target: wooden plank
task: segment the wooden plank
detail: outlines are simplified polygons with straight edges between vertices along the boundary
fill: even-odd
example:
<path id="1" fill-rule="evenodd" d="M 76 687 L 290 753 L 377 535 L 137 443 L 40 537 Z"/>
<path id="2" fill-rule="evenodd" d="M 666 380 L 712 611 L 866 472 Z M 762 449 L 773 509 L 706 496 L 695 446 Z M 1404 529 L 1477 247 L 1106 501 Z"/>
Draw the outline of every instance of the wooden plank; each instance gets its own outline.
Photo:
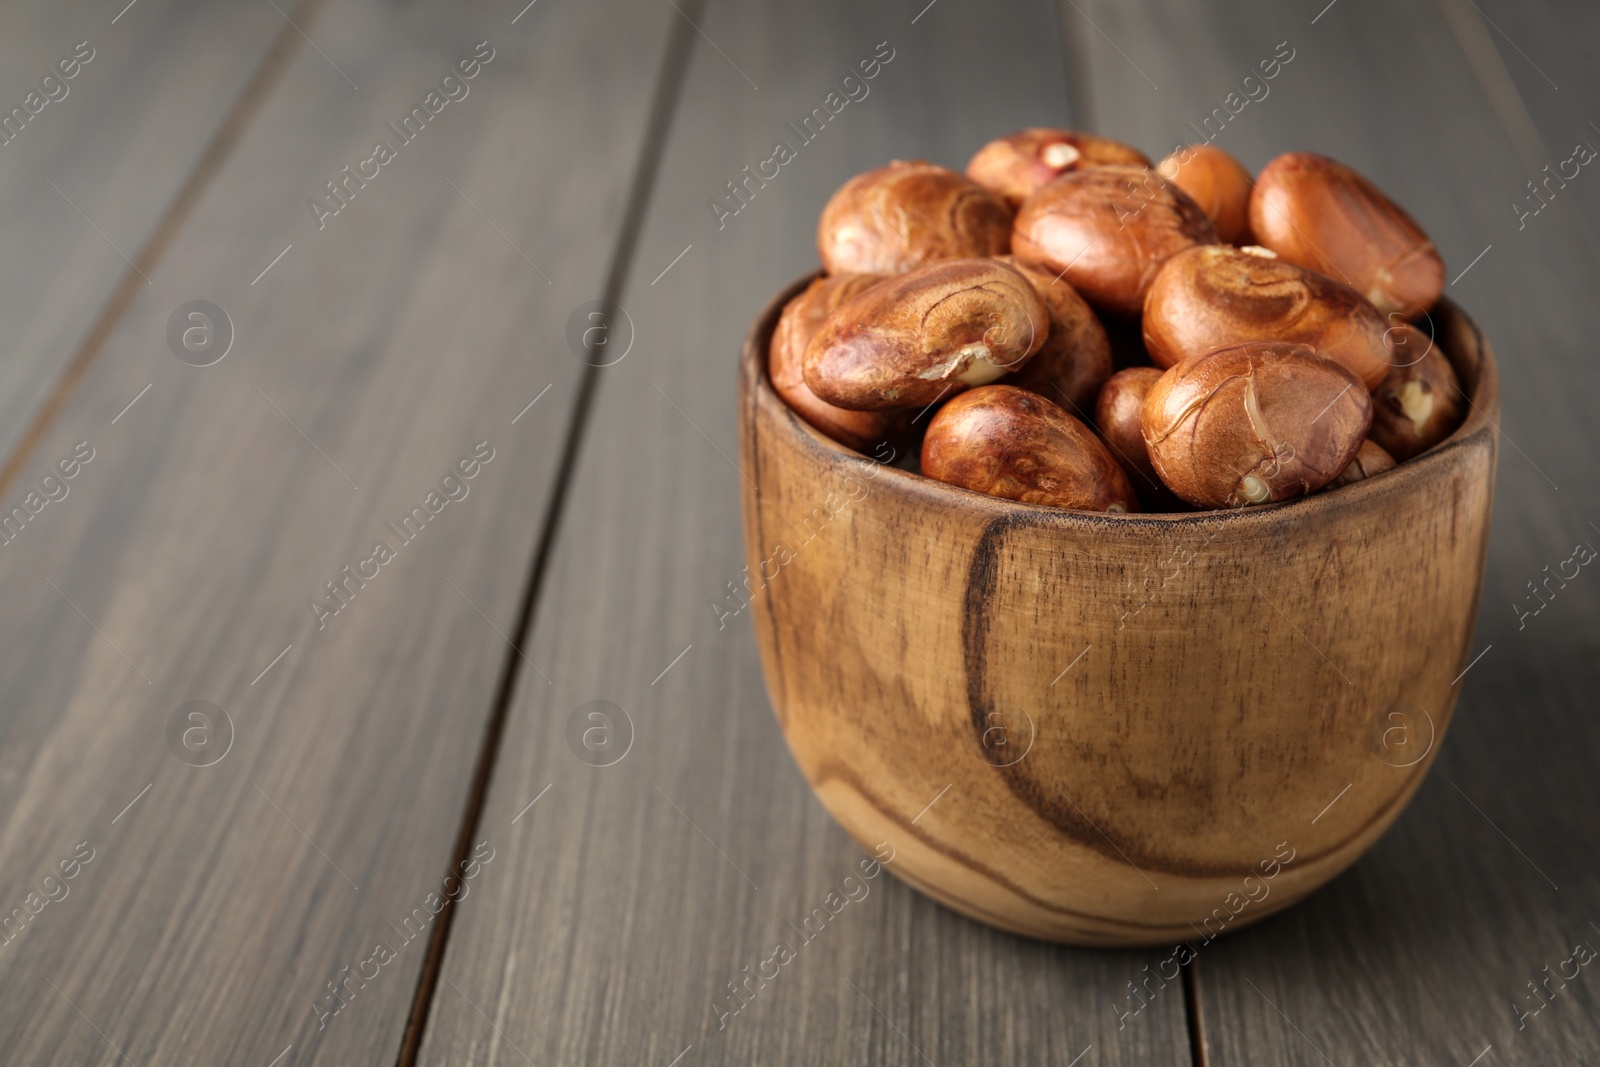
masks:
<path id="1" fill-rule="evenodd" d="M 715 4 L 706 14 L 639 254 L 623 300 L 639 337 L 630 357 L 605 371 L 533 631 L 531 659 L 561 665 L 550 687 L 526 670 L 512 710 L 479 835 L 506 842 L 498 871 L 458 913 L 419 1063 L 769 1064 L 786 1063 L 1188 1063 L 1182 988 L 1175 983 L 1118 1029 L 1127 987 L 1165 954 L 1084 952 L 1003 935 L 959 917 L 890 877 L 862 878 L 863 852 L 823 813 L 790 759 L 766 700 L 752 632 L 738 615 L 721 627 L 711 607 L 742 574 L 734 364 L 746 329 L 766 300 L 816 263 L 815 220 L 826 198 L 846 177 L 895 157 L 927 157 L 959 168 L 985 139 L 1023 125 L 1070 121 L 1058 21 L 1038 6 L 926 4 L 858 5 Z M 720 231 L 707 202 L 796 133 L 790 130 L 884 41 L 891 56 L 860 100 L 848 104 Z M 614 766 L 588 766 L 575 755 L 606 739 L 607 713 L 615 755 L 630 722 L 632 745 Z M 832 897 L 838 916 L 801 929 Z M 960 805 L 956 792 L 929 803 Z"/>
<path id="2" fill-rule="evenodd" d="M 1229 119 L 1214 142 L 1256 168 L 1282 150 L 1324 151 L 1363 169 L 1416 215 L 1446 255 L 1451 294 L 1475 317 L 1499 354 L 1504 405 L 1496 518 L 1476 640 L 1452 728 L 1432 773 L 1393 830 L 1344 877 L 1285 915 L 1204 948 L 1198 989 L 1212 1063 L 1586 1063 L 1597 1043 L 1595 979 L 1551 980 L 1547 1006 L 1519 1023 L 1519 1013 L 1541 1005 L 1525 984 L 1555 973 L 1579 943 L 1600 945 L 1590 902 L 1600 885 L 1595 822 L 1598 737 L 1583 694 L 1592 689 L 1600 601 L 1574 581 L 1523 627 L 1514 605 L 1538 606 L 1525 585 L 1572 556 L 1574 542 L 1600 545 L 1600 490 L 1591 474 L 1597 438 L 1586 398 L 1600 383 L 1590 352 L 1600 318 L 1591 296 L 1596 264 L 1586 246 L 1545 225 L 1519 233 L 1508 203 L 1526 181 L 1513 139 L 1478 83 L 1439 7 L 1424 2 L 1202 5 L 1147 1 L 1085 7 L 1104 37 L 1083 24 L 1094 68 L 1098 127 L 1156 152 L 1168 150 L 1234 91 L 1243 96 L 1242 79 L 1287 39 L 1296 56 L 1270 83 L 1270 93 Z M 1420 716 L 1401 734 L 1374 739 L 1374 758 L 1402 765 L 1425 746 L 1428 721 Z"/>
<path id="3" fill-rule="evenodd" d="M 0 1043 L 17 1063 L 394 1063 L 435 924 L 431 911 L 450 864 L 550 495 L 582 367 L 564 338 L 570 313 L 601 292 L 672 12 L 624 10 L 620 3 L 477 9 L 350 0 L 326 8 L 263 109 L 38 449 L 27 485 L 81 441 L 94 455 L 0 553 L 1 641 L 8 650 L 0 691 L 0 893 L 5 915 L 50 891 L 40 881 L 84 840 L 94 857 L 0 949 Z M 229 314 L 236 339 L 221 363 L 191 367 L 168 350 L 168 319 L 193 298 L 213 300 Z M 232 721 L 232 747 L 209 767 L 224 730 L 213 711 L 213 752 L 178 758 L 206 738 L 185 703 L 216 703 Z M 368 177 L 346 185 L 348 204 L 322 224 L 307 204 L 347 167 Z M 320 625 L 313 608 L 337 579 L 349 602 Z M 506 869 L 499 857 L 473 868 L 469 893 Z M 426 109 L 412 137 L 394 131 L 414 106 Z M 362 168 L 381 138 L 395 158 Z"/>
<path id="4" fill-rule="evenodd" d="M 1439 7 L 1522 166 L 1524 185 L 1506 192 L 1502 209 L 1520 239 L 1543 230 L 1559 231 L 1554 239 L 1569 239 L 1585 246 L 1589 259 L 1600 258 L 1600 198 L 1589 179 L 1591 169 L 1576 150 L 1578 144 L 1600 153 L 1600 121 L 1587 107 L 1600 86 L 1592 62 L 1592 45 L 1600 31 L 1600 12 L 1585 6 L 1569 9 L 1548 3 L 1514 5 L 1484 0 L 1438 0 Z"/>
<path id="5" fill-rule="evenodd" d="M 144 284 L 131 267 L 160 235 L 175 198 L 231 117 L 254 102 L 242 96 L 288 24 L 267 5 L 215 5 L 192 0 L 147 0 L 125 10 L 83 0 L 65 2 L 14 8 L 6 13 L 0 47 L 0 110 L 9 120 L 0 136 L 0 231 L 6 234 L 8 254 L 0 265 L 0 318 L 8 327 L 6 359 L 0 363 L 0 456 L 9 455 L 31 425 L 34 414 L 95 341 L 97 317 L 125 281 Z"/>

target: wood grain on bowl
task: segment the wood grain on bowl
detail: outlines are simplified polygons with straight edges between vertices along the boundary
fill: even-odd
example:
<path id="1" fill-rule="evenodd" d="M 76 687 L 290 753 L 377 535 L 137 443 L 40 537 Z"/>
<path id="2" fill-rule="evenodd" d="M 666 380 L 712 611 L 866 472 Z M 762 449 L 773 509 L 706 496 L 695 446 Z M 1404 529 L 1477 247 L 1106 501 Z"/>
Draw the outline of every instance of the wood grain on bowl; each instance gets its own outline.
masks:
<path id="1" fill-rule="evenodd" d="M 768 689 L 787 743 L 823 805 L 861 843 L 897 842 L 896 874 L 962 913 L 1015 932 L 1078 944 L 1152 945 L 1240 928 L 1299 900 L 1355 861 L 1397 817 L 1428 769 L 1455 702 L 1451 682 L 1467 659 L 1485 559 L 1496 454 L 1497 382 L 1492 354 L 1466 315 L 1446 301 L 1435 320 L 1475 407 L 1449 440 L 1411 463 L 1348 487 L 1284 505 L 1179 515 L 1100 515 L 1022 504 L 950 487 L 845 451 L 792 415 L 768 386 L 763 369 L 768 336 L 790 288 L 757 321 L 740 360 L 744 538 L 752 573 L 763 573 L 753 612 Z M 1386 730 L 1427 720 L 1434 736 L 1425 756 L 1401 767 L 1386 747 Z M 793 549 L 800 528 L 820 509 L 831 516 L 828 535 Z M 781 545 L 790 549 L 775 577 L 759 570 Z"/>

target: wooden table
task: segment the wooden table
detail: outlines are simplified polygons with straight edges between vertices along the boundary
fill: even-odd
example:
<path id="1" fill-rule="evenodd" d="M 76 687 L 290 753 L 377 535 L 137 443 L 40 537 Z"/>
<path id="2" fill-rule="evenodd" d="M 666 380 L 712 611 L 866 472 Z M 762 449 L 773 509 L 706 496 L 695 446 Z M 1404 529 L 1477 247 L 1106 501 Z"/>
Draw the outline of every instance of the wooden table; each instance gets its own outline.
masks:
<path id="1" fill-rule="evenodd" d="M 491 3 L 64 1 L 0 13 L 0 104 L 26 108 L 0 153 L 0 308 L 10 344 L 0 370 L 0 495 L 10 521 L 0 558 L 0 915 L 0 1061 L 9 1064 L 1014 1064 L 1600 1063 L 1600 979 L 1578 961 L 1600 944 L 1600 728 L 1588 713 L 1600 672 L 1600 578 L 1582 572 L 1533 617 L 1528 586 L 1600 534 L 1593 338 L 1600 335 L 1600 177 L 1585 169 L 1536 214 L 1527 180 L 1600 140 L 1593 65 L 1600 9 L 1486 0 L 971 2 Z M 768 296 L 813 265 L 815 213 L 843 178 L 897 156 L 960 165 L 985 138 L 1033 123 L 1098 129 L 1159 155 L 1203 130 L 1254 168 L 1284 149 L 1320 149 L 1358 166 L 1414 211 L 1447 257 L 1450 289 L 1497 345 L 1506 395 L 1498 505 L 1474 661 L 1435 769 L 1399 824 L 1351 871 L 1300 907 L 1208 947 L 1179 984 L 1141 985 L 1161 952 L 1092 952 L 1024 941 L 972 924 L 884 877 L 754 995 L 730 992 L 863 856 L 811 798 L 770 715 L 748 623 L 709 608 L 741 572 L 733 362 L 745 327 Z M 878 76 L 803 144 L 793 129 L 863 60 L 879 58 Z M 733 215 L 728 191 L 783 140 L 798 152 Z M 1291 53 L 1264 97 L 1230 107 L 1259 61 Z"/>

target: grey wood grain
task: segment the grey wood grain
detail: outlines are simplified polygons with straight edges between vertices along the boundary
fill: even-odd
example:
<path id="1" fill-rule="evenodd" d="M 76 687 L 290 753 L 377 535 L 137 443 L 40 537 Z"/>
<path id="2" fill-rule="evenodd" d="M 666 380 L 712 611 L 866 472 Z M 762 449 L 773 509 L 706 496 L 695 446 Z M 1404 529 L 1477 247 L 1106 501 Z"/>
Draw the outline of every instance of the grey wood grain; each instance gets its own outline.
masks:
<path id="1" fill-rule="evenodd" d="M 279 35 L 288 29 L 283 18 L 266 5 L 218 5 L 188 0 L 145 0 L 133 7 L 66 0 L 60 3 L 10 6 L 0 17 L 0 114 L 9 120 L 0 139 L 0 228 L 8 249 L 0 264 L 0 321 L 6 326 L 6 358 L 0 362 L 0 455 L 8 455 L 90 336 L 98 316 L 119 285 L 130 278 L 142 284 L 129 265 L 147 245 L 164 214 Z M 58 64 L 65 59 L 73 76 L 64 80 Z"/>
<path id="2" fill-rule="evenodd" d="M 1199 990 L 1212 1063 L 1592 1063 L 1600 1040 L 1592 967 L 1537 1000 L 1525 984 L 1555 973 L 1579 943 L 1600 947 L 1597 778 L 1600 737 L 1588 708 L 1600 645 L 1600 597 L 1586 568 L 1523 626 L 1513 605 L 1539 606 L 1526 587 L 1571 556 L 1575 542 L 1600 546 L 1600 496 L 1593 470 L 1598 445 L 1588 398 L 1600 384 L 1591 349 L 1600 316 L 1593 301 L 1593 247 L 1555 219 L 1536 219 L 1520 232 L 1508 204 L 1526 181 L 1515 127 L 1504 122 L 1438 5 L 1428 2 L 1194 5 L 1147 1 L 1085 7 L 1105 37 L 1084 26 L 1097 90 L 1096 125 L 1159 153 L 1171 148 L 1285 39 L 1297 56 L 1270 84 L 1270 94 L 1232 117 L 1214 142 L 1255 168 L 1285 149 L 1321 150 L 1363 170 L 1414 213 L 1446 255 L 1451 295 L 1473 315 L 1498 351 L 1505 411 L 1493 539 L 1474 653 L 1488 649 L 1463 676 L 1455 722 L 1430 776 L 1394 829 L 1348 873 L 1298 908 L 1202 951 Z M 1376 758 L 1405 763 L 1428 740 L 1419 721 L 1403 747 L 1375 745 Z M 1581 95 L 1585 78 L 1569 67 L 1570 89 Z"/>
<path id="3" fill-rule="evenodd" d="M 1600 153 L 1600 120 L 1591 109 L 1596 86 L 1592 60 L 1594 42 L 1600 38 L 1600 13 L 1590 5 L 1544 2 L 1515 5 L 1484 0 L 1437 0 L 1442 14 L 1457 39 L 1497 121 L 1506 134 L 1521 165 L 1523 184 L 1505 192 L 1502 211 L 1519 237 L 1548 228 L 1585 245 L 1590 261 L 1600 257 L 1600 192 L 1590 180 L 1592 168 L 1574 156 L 1578 144 Z M 1585 279 L 1590 287 L 1600 284 L 1600 276 Z"/>
<path id="4" fill-rule="evenodd" d="M 603 3 L 517 6 L 344 2 L 327 6 L 264 106 L 42 442 L 6 508 L 81 441 L 94 455 L 0 552 L 0 648 L 0 916 L 24 908 L 19 934 L 0 939 L 0 1059 L 18 1063 L 390 1064 L 396 1061 L 433 923 L 428 898 L 443 887 L 548 501 L 582 367 L 565 340 L 569 314 L 599 294 L 646 121 L 672 10 Z M 168 351 L 167 322 L 179 304 L 200 296 L 225 307 L 236 337 L 222 362 L 194 368 Z M 213 701 L 232 719 L 232 745 L 213 766 L 187 765 L 180 733 L 206 727 L 177 713 L 188 700 Z M 382 139 L 396 151 L 321 228 L 308 203 Z M 472 870 L 464 903 L 504 868 L 505 829 L 484 834 L 501 855 Z M 321 628 L 310 604 L 356 573 L 345 606 Z M 435 112 L 407 144 L 393 129 L 416 106 Z M 438 512 L 413 539 L 391 529 L 416 509 Z M 476 52 L 483 61 L 472 80 L 443 80 Z M 337 1015 L 326 983 L 354 974 Z M 395 558 L 363 568 L 381 538 Z M 70 866 L 80 841 L 94 858 Z"/>
<path id="5" fill-rule="evenodd" d="M 524 669 L 479 834 L 505 844 L 500 865 L 457 913 L 419 1063 L 749 1064 L 1188 1063 L 1182 987 L 1172 985 L 1118 1029 L 1129 983 L 1164 954 L 1078 951 L 998 934 L 943 909 L 887 875 L 861 880 L 862 851 L 828 819 L 792 763 L 768 707 L 749 623 L 737 615 L 720 627 L 711 606 L 741 574 L 734 363 L 746 328 L 769 297 L 816 263 L 815 220 L 827 196 L 849 176 L 893 158 L 928 157 L 959 168 L 984 140 L 1027 124 L 1071 122 L 1059 25 L 1049 8 L 1017 4 L 714 4 L 706 14 L 624 305 L 637 333 L 630 356 L 604 371 L 528 650 L 533 661 L 561 665 L 550 687 Z M 894 58 L 805 145 L 791 129 L 883 41 Z M 798 154 L 720 229 L 708 204 L 781 141 Z M 596 745 L 606 740 L 607 713 L 614 756 L 627 727 L 632 747 L 611 767 L 581 763 L 583 730 Z M 808 939 L 803 921 L 854 885 L 857 897 Z M 796 954 L 769 982 L 754 976 L 782 941 Z M 956 790 L 929 803 L 962 804 Z"/>

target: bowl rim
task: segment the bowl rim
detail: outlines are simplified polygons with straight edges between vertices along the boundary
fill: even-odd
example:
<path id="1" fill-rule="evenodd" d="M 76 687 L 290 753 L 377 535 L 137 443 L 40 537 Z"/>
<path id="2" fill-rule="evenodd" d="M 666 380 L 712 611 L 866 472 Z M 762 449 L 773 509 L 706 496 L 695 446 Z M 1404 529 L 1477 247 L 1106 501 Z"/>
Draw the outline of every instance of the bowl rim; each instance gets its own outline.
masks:
<path id="1" fill-rule="evenodd" d="M 1474 352 L 1442 350 L 1461 382 L 1470 382 L 1471 389 L 1462 391 L 1470 409 L 1460 425 L 1443 442 L 1389 470 L 1351 484 L 1289 500 L 1241 508 L 1172 512 L 1140 512 L 1118 513 L 1079 510 L 1023 502 L 970 490 L 880 462 L 833 440 L 798 415 L 773 389 L 768 372 L 768 349 L 780 315 L 786 304 L 824 273 L 814 269 L 780 290 L 759 313 L 744 339 L 740 357 L 740 377 L 753 423 L 763 409 L 781 416 L 765 420 L 769 426 L 787 426 L 786 434 L 825 462 L 856 461 L 873 466 L 873 475 L 931 507 L 975 508 L 1007 522 L 1028 525 L 1084 525 L 1123 528 L 1149 526 L 1164 528 L 1226 523 L 1235 525 L 1274 521 L 1293 508 L 1295 517 L 1314 521 L 1319 515 L 1356 506 L 1389 492 L 1398 479 L 1442 476 L 1454 453 L 1477 442 L 1484 434 L 1498 434 L 1499 397 L 1497 364 L 1491 346 L 1474 320 L 1446 295 L 1427 314 L 1435 337 L 1451 327 L 1465 327 L 1473 343 Z"/>

